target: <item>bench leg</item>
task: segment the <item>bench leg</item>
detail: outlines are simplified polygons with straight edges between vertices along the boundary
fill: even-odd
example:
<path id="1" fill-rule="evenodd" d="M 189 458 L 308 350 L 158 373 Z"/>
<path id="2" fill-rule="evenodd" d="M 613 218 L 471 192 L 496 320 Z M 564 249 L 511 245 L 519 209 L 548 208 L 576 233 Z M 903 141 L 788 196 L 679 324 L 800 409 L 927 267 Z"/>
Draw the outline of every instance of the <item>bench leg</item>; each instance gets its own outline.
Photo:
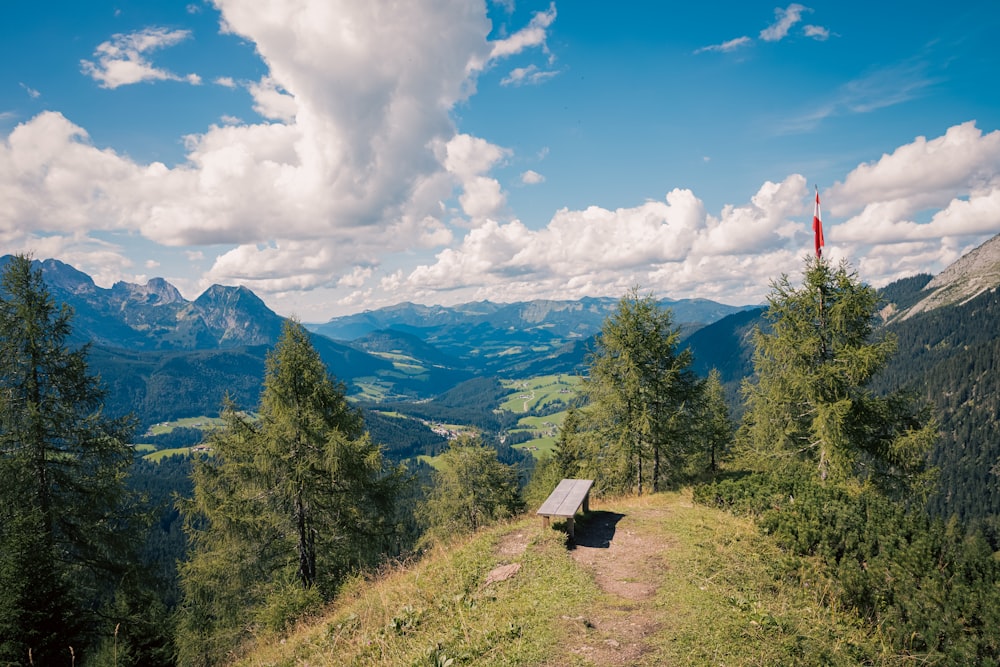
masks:
<path id="1" fill-rule="evenodd" d="M 568 534 L 570 539 L 575 539 L 574 524 L 574 517 L 569 517 L 567 520 L 567 526 Z"/>
<path id="2" fill-rule="evenodd" d="M 549 528 L 550 524 L 550 517 L 548 516 L 542 516 L 541 519 L 542 519 L 542 523 L 543 529 L 545 529 Z"/>
<path id="3" fill-rule="evenodd" d="M 590 511 L 589 508 L 589 490 L 588 492 L 584 497 L 582 506 L 584 514 Z"/>

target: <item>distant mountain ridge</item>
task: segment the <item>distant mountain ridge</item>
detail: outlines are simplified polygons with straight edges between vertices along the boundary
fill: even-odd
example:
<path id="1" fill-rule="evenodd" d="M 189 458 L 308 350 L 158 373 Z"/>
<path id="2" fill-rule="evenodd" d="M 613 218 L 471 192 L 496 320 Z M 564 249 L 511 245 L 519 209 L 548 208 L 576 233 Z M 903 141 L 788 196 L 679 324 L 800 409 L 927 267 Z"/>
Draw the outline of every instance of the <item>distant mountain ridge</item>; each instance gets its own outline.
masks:
<path id="1" fill-rule="evenodd" d="M 450 326 L 475 327 L 483 325 L 499 330 L 514 328 L 524 330 L 538 328 L 547 329 L 558 337 L 586 337 L 598 332 L 606 317 L 617 307 L 620 299 L 609 297 L 584 297 L 577 300 L 552 300 L 542 299 L 523 302 L 501 303 L 486 301 L 472 302 L 451 306 L 429 306 L 406 302 L 387 307 L 334 318 L 325 323 L 307 324 L 309 329 L 334 339 L 351 341 L 376 331 L 391 329 L 417 334 L 424 339 L 441 329 Z M 704 299 L 659 299 L 662 306 L 672 308 L 675 323 L 698 327 L 749 307 L 731 306 Z"/>

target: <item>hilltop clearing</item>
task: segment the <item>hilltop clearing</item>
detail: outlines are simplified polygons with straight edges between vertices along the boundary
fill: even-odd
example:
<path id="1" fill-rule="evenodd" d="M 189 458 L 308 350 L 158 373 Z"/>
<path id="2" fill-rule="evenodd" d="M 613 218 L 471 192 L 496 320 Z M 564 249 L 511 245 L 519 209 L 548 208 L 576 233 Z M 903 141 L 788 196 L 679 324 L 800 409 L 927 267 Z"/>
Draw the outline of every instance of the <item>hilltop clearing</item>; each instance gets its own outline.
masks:
<path id="1" fill-rule="evenodd" d="M 375 580 L 354 580 L 326 613 L 287 637 L 265 636 L 239 665 L 282 665 L 700 665 L 893 664 L 892 658 L 880 659 L 876 643 L 853 618 L 824 607 L 823 582 L 804 588 L 781 580 L 782 553 L 747 520 L 692 503 L 688 493 L 673 493 L 592 503 L 591 514 L 577 525 L 577 545 L 567 548 L 564 532 L 543 529 L 533 515 L 480 533 L 462 543 L 436 549 L 416 564 L 386 572 Z"/>

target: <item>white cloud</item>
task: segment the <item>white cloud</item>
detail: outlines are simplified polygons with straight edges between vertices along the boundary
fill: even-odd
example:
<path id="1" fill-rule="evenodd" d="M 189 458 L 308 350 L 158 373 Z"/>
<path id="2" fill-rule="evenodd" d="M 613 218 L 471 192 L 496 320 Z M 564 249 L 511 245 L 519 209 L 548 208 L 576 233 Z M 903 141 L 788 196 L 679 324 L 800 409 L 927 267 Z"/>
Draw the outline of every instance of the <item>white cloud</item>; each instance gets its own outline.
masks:
<path id="1" fill-rule="evenodd" d="M 196 74 L 178 75 L 167 70 L 154 67 L 144 56 L 149 52 L 174 45 L 189 38 L 191 34 L 189 30 L 169 30 L 165 28 L 148 28 L 141 31 L 125 34 L 115 34 L 110 41 L 102 42 L 95 50 L 94 55 L 98 61 L 81 60 L 81 71 L 97 81 L 103 88 L 112 88 L 146 81 L 163 80 L 186 81 L 194 85 L 200 84 L 202 79 Z"/>
<path id="2" fill-rule="evenodd" d="M 811 217 L 812 198 L 804 177 L 794 173 L 781 182 L 766 182 L 746 204 L 725 206 L 717 216 L 706 212 L 701 201 L 689 190 L 673 189 L 664 200 L 612 211 L 594 206 L 578 211 L 562 209 L 542 229 L 532 230 L 519 221 L 504 223 L 492 221 L 468 232 L 459 244 L 441 250 L 433 260 L 396 279 L 399 292 L 462 299 L 574 298 L 585 295 L 620 295 L 633 283 L 673 297 L 698 296 L 733 303 L 754 303 L 763 300 L 770 281 L 783 272 L 795 277 L 812 246 Z M 950 128 L 943 136 L 930 140 L 921 137 L 874 162 L 860 165 L 822 195 L 825 203 L 826 256 L 835 262 L 846 259 L 858 267 L 863 279 L 878 285 L 919 272 L 936 272 L 1000 230 L 1000 130 L 983 135 L 971 122 Z"/>
<path id="3" fill-rule="evenodd" d="M 766 183 L 747 207 L 727 207 L 718 218 L 706 214 L 702 202 L 689 190 L 675 189 L 662 201 L 613 211 L 594 206 L 581 211 L 560 210 L 544 229 L 533 231 L 517 220 L 506 224 L 491 221 L 467 233 L 460 246 L 441 250 L 434 263 L 419 266 L 406 277 L 405 285 L 415 292 L 474 288 L 473 297 L 506 300 L 544 296 L 570 298 L 587 294 L 619 294 L 634 282 L 669 293 L 715 282 L 718 266 L 754 264 L 765 277 L 760 284 L 765 286 L 774 269 L 773 253 L 783 256 L 806 246 L 806 227 L 791 217 L 804 211 L 807 194 L 804 177 L 794 175 L 781 184 Z M 753 281 L 743 269 L 726 278 L 731 283 Z M 767 254 L 768 260 L 745 259 Z"/>
<path id="4" fill-rule="evenodd" d="M 824 41 L 829 38 L 830 34 L 829 30 L 824 27 L 810 24 L 803 27 L 803 31 L 805 35 L 819 41 Z"/>
<path id="5" fill-rule="evenodd" d="M 445 145 L 443 164 L 448 171 L 456 176 L 462 187 L 463 191 L 459 198 L 463 211 L 474 220 L 480 220 L 498 213 L 506 205 L 506 198 L 498 181 L 484 175 L 509 155 L 510 151 L 494 145 L 482 139 L 465 134 L 458 134 Z"/>
<path id="6" fill-rule="evenodd" d="M 289 123 L 293 123 L 298 110 L 295 98 L 286 91 L 282 89 L 272 77 L 266 75 L 258 82 L 252 82 L 248 85 L 248 89 L 254 101 L 254 110 L 264 118 Z"/>
<path id="7" fill-rule="evenodd" d="M 533 170 L 527 170 L 521 174 L 521 183 L 528 185 L 534 185 L 542 183 L 546 180 L 543 175 Z"/>
<path id="8" fill-rule="evenodd" d="M 516 86 L 528 84 L 535 85 L 542 83 L 558 75 L 558 72 L 554 70 L 542 70 L 536 65 L 532 64 L 526 67 L 515 68 L 505 77 L 501 81 L 501 85 L 507 86 L 512 85 Z"/>
<path id="9" fill-rule="evenodd" d="M 800 21 L 802 13 L 811 10 L 800 4 L 792 3 L 786 9 L 778 8 L 775 9 L 775 22 L 760 32 L 759 36 L 761 40 L 769 42 L 774 41 L 779 41 L 786 37 L 791 27 Z"/>
<path id="10" fill-rule="evenodd" d="M 710 45 L 697 49 L 692 53 L 697 54 L 707 52 L 729 52 L 753 42 L 748 36 L 742 36 L 716 45 Z"/>
<path id="11" fill-rule="evenodd" d="M 38 99 L 42 94 L 37 90 L 32 88 L 24 83 L 19 84 L 32 99 Z"/>
<path id="12" fill-rule="evenodd" d="M 547 36 L 547 30 L 555 20 L 557 14 L 554 1 L 545 12 L 536 12 L 528 26 L 516 32 L 507 38 L 493 42 L 490 60 L 506 57 L 519 53 L 529 48 L 541 46 L 545 48 Z"/>
<path id="13" fill-rule="evenodd" d="M 219 76 L 214 81 L 216 84 L 227 88 L 234 89 L 237 87 L 237 83 L 232 77 L 224 76 Z"/>
<path id="14" fill-rule="evenodd" d="M 832 214 L 843 215 L 867 207 L 892 203 L 900 207 L 894 213 L 901 216 L 912 215 L 919 211 L 944 206 L 953 198 L 989 191 L 1000 174 L 1000 130 L 983 135 L 972 120 L 949 128 L 942 136 L 929 140 L 922 136 L 873 162 L 861 164 L 847 175 L 843 182 L 836 183 L 828 193 Z"/>

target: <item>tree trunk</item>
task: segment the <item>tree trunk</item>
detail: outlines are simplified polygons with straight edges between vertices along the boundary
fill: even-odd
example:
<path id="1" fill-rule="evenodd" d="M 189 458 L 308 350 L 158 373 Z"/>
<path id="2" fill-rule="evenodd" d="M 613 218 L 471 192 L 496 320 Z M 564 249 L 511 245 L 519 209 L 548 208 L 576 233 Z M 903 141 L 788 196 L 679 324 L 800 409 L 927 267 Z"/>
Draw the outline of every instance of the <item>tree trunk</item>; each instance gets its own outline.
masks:
<path id="1" fill-rule="evenodd" d="M 315 539 L 309 524 L 305 505 L 301 488 L 296 495 L 295 503 L 298 538 L 299 566 L 299 577 L 304 588 L 310 588 L 315 584 L 316 574 Z"/>

